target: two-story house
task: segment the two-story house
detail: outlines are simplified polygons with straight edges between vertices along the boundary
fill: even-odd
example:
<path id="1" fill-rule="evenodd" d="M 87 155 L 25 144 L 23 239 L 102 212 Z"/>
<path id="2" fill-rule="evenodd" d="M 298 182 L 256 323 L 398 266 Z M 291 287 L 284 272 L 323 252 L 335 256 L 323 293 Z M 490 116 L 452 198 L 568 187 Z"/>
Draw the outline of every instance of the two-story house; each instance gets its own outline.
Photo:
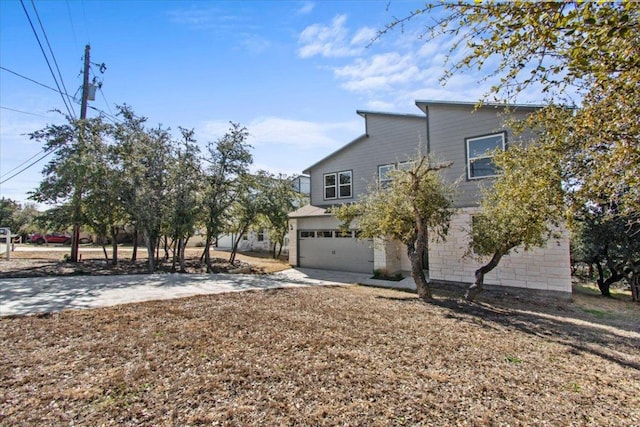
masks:
<path id="1" fill-rule="evenodd" d="M 331 206 L 356 201 L 375 185 L 384 185 L 388 171 L 399 167 L 419 153 L 429 154 L 438 161 L 453 161 L 452 166 L 444 171 L 445 178 L 452 181 L 459 179 L 459 193 L 455 202 L 457 210 L 445 242 L 429 241 L 424 266 L 431 281 L 473 283 L 475 271 L 482 262 L 466 255 L 469 246 L 468 233 L 472 216 L 478 209 L 481 186 L 490 185 L 497 172 L 487 151 L 495 148 L 506 149 L 510 143 L 519 143 L 506 124 L 507 118 L 501 106 L 485 105 L 475 110 L 474 103 L 426 101 L 416 101 L 420 114 L 399 114 L 359 111 L 365 122 L 365 133 L 305 170 L 311 179 L 310 204 L 290 214 L 290 263 L 295 266 L 370 273 L 375 269 L 384 269 L 391 273 L 410 270 L 410 263 L 404 246 L 398 242 L 381 239 L 375 241 L 358 239 L 357 222 L 352 231 L 346 234 L 339 232 L 340 223 L 330 213 Z M 546 247 L 528 251 L 519 250 L 504 258 L 496 269 L 486 276 L 485 284 L 533 289 L 570 295 L 571 288 L 568 234 L 563 233 L 561 239 L 549 241 Z M 513 105 L 509 117 L 523 117 L 538 107 Z"/>

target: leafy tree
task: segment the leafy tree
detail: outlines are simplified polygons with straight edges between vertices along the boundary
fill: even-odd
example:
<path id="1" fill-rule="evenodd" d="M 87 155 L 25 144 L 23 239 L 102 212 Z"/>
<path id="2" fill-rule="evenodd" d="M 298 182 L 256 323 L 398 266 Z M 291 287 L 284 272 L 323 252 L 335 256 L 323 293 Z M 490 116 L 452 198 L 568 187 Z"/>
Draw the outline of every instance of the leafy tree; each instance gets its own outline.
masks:
<path id="1" fill-rule="evenodd" d="M 279 258 L 288 232 L 288 214 L 294 210 L 297 206 L 301 206 L 303 197 L 295 191 L 289 177 L 282 175 L 276 176 L 267 174 L 265 177 L 265 193 L 263 211 L 258 222 L 258 227 L 267 229 L 270 241 L 273 243 L 273 248 L 272 255 L 274 259 Z"/>
<path id="2" fill-rule="evenodd" d="M 43 170 L 44 179 L 30 197 L 38 202 L 57 205 L 64 204 L 69 204 L 67 223 L 74 228 L 70 261 L 78 262 L 78 253 L 77 248 L 79 227 L 87 222 L 85 212 L 83 208 L 83 200 L 90 192 L 92 188 L 88 184 L 98 172 L 96 156 L 104 143 L 109 127 L 100 117 L 90 119 L 80 120 L 68 118 L 68 123 L 61 125 L 51 125 L 30 134 L 30 138 L 44 143 L 46 150 L 55 152 L 53 157 Z"/>
<path id="3" fill-rule="evenodd" d="M 424 41 L 452 40 L 443 78 L 444 83 L 454 74 L 472 70 L 484 71 L 484 78 L 498 78 L 497 82 L 483 98 L 510 103 L 525 91 L 540 90 L 547 97 L 547 105 L 528 117 L 521 126 L 541 130 L 538 141 L 552 157 L 540 157 L 538 161 L 551 163 L 550 168 L 558 161 L 566 200 L 575 215 L 590 206 L 616 206 L 605 211 L 613 225 L 625 219 L 631 228 L 640 220 L 640 110 L 640 8 L 637 2 L 470 2 L 457 1 L 430 4 L 388 24 L 378 35 L 382 36 L 392 29 L 408 25 L 412 20 L 428 16 L 430 21 L 423 31 Z M 624 270 L 637 271 L 636 261 L 630 260 Z M 623 234 L 618 241 L 626 240 Z"/>
<path id="4" fill-rule="evenodd" d="M 559 161 L 545 147 L 538 144 L 530 144 L 526 146 L 512 145 L 507 151 L 495 153 L 494 162 L 502 171 L 489 188 L 484 191 L 479 213 L 472 218 L 470 249 L 479 257 L 490 257 L 488 262 L 475 271 L 475 280 L 464 297 L 472 301 L 483 288 L 484 276 L 495 268 L 503 257 L 520 246 L 526 250 L 533 247 L 542 247 L 554 232 L 553 225 L 558 226 L 564 215 L 564 204 Z M 545 158 L 555 158 L 555 162 L 549 161 L 544 162 L 540 161 L 541 156 Z"/>
<path id="5" fill-rule="evenodd" d="M 456 184 L 446 183 L 438 172 L 451 164 L 432 164 L 428 157 L 422 156 L 415 160 L 411 169 L 399 169 L 390 173 L 393 181 L 385 188 L 375 188 L 357 203 L 340 206 L 334 209 L 334 215 L 347 227 L 352 221 L 357 220 L 361 238 L 389 238 L 398 240 L 406 246 L 408 256 L 411 262 L 412 274 L 420 298 L 424 300 L 432 299 L 431 290 L 424 274 L 423 259 L 430 231 L 434 237 L 444 239 L 448 231 L 450 219 L 454 213 L 453 202 Z"/>
<path id="6" fill-rule="evenodd" d="M 28 203 L 23 206 L 23 205 L 11 199 L 3 197 L 0 201 L 0 227 L 6 227 L 10 229 L 13 234 L 18 234 L 23 236 L 23 239 L 28 234 L 36 231 L 35 218 L 39 215 L 34 203 Z"/>
<path id="7" fill-rule="evenodd" d="M 266 204 L 267 188 L 269 177 L 265 172 L 261 171 L 254 175 L 246 174 L 242 175 L 238 181 L 238 185 L 235 190 L 235 198 L 229 209 L 229 227 L 228 231 L 232 234 L 237 236 L 232 245 L 232 250 L 230 255 L 229 262 L 233 264 L 237 255 L 238 245 L 243 236 L 257 223 L 259 218 L 264 211 Z"/>
<path id="8" fill-rule="evenodd" d="M 596 282 L 603 296 L 611 297 L 610 287 L 625 278 L 630 285 L 636 283 L 640 273 L 640 222 L 636 219 L 632 219 L 609 213 L 616 206 L 608 205 L 590 205 L 584 207 L 582 212 L 575 218 L 573 250 L 572 256 L 575 260 L 596 266 L 597 274 Z M 638 294 L 634 293 L 634 300 L 638 300 Z"/>
<path id="9" fill-rule="evenodd" d="M 88 196 L 84 199 L 83 203 L 86 214 L 86 221 L 93 231 L 102 237 L 101 241 L 106 260 L 109 259 L 106 250 L 104 237 L 109 236 L 112 248 L 111 264 L 116 265 L 118 261 L 118 232 L 127 220 L 125 208 L 122 198 L 123 179 L 116 147 L 104 144 L 95 154 L 95 173 L 91 175 L 88 184 L 91 190 Z"/>
<path id="10" fill-rule="evenodd" d="M 246 141 L 249 135 L 247 129 L 239 124 L 231 122 L 228 132 L 215 142 L 208 143 L 208 155 L 205 159 L 207 166 L 205 170 L 204 187 L 204 222 L 206 230 L 205 248 L 203 254 L 207 267 L 207 273 L 212 271 L 210 255 L 210 247 L 214 240 L 223 232 L 229 209 L 241 192 L 241 177 L 248 173 L 248 167 L 253 161 L 250 151 L 250 146 Z"/>
<path id="11" fill-rule="evenodd" d="M 172 148 L 171 137 L 168 131 L 161 127 L 146 129 L 144 125 L 146 118 L 136 116 L 129 106 L 120 106 L 118 114 L 122 116 L 124 121 L 116 126 L 115 137 L 122 166 L 122 175 L 126 180 L 122 185 L 122 198 L 132 222 L 138 230 L 142 231 L 148 254 L 148 272 L 155 272 L 157 261 L 156 251 L 160 241 L 162 226 L 164 222 L 168 203 L 167 178 L 167 171 L 171 169 L 171 152 Z"/>
<path id="12" fill-rule="evenodd" d="M 172 271 L 176 270 L 176 262 L 180 263 L 180 271 L 185 272 L 185 250 L 188 240 L 194 233 L 200 206 L 200 192 L 202 184 L 202 173 L 200 165 L 199 149 L 194 138 L 194 131 L 180 128 L 182 138 L 175 154 L 176 158 L 169 176 L 170 188 L 168 223 L 168 232 L 173 241 L 173 252 Z"/>

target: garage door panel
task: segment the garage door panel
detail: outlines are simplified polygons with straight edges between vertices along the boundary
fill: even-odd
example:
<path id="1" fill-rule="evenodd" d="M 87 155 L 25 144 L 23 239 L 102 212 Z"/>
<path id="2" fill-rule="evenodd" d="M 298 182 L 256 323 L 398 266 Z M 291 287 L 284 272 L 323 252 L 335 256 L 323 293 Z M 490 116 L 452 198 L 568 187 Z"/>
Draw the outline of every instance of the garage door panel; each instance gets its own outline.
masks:
<path id="1" fill-rule="evenodd" d="M 373 249 L 371 240 L 360 240 L 353 238 L 332 237 L 312 238 L 301 238 L 299 240 L 299 265 L 302 267 L 328 269 L 370 273 L 373 269 Z"/>

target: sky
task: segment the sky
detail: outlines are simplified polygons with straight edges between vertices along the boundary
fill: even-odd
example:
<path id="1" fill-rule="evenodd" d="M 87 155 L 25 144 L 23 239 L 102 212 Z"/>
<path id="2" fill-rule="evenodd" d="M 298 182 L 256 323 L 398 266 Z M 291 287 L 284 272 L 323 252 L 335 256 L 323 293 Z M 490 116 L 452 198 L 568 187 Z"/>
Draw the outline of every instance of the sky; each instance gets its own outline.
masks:
<path id="1" fill-rule="evenodd" d="M 422 23 L 417 19 L 403 31 L 394 31 L 371 43 L 372 39 L 385 24 L 422 6 L 423 1 L 283 1 L 196 1 L 0 0 L 0 183 L 0 196 L 24 203 L 40 181 L 48 157 L 12 177 L 41 156 L 43 143 L 29 139 L 29 133 L 66 120 L 58 111 L 68 112 L 51 72 L 35 34 L 37 34 L 54 71 L 63 92 L 80 99 L 84 48 L 90 44 L 91 76 L 103 85 L 89 105 L 88 117 L 103 114 L 109 119 L 116 114 L 116 105 L 128 104 L 137 115 L 147 117 L 149 126 L 169 127 L 177 138 L 180 127 L 194 130 L 200 147 L 218 139 L 229 129 L 230 120 L 248 128 L 254 161 L 253 169 L 294 175 L 364 133 L 364 119 L 355 113 L 359 110 L 420 114 L 414 100 L 477 101 L 487 90 L 491 82 L 478 82 L 479 76 L 469 73 L 455 76 L 445 87 L 441 83 L 444 59 L 451 45 L 445 40 L 427 44 L 418 37 Z M 75 116 L 79 115 L 79 101 L 69 102 Z M 536 102 L 535 96 L 522 101 Z"/>

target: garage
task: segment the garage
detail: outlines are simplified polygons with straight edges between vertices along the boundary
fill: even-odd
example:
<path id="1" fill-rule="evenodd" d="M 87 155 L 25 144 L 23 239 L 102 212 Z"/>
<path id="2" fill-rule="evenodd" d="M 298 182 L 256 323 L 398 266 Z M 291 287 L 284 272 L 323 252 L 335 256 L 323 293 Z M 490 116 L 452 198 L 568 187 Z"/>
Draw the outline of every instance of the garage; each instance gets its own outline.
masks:
<path id="1" fill-rule="evenodd" d="M 369 273 L 373 272 L 373 263 L 374 257 L 373 244 L 371 240 L 360 240 L 356 238 L 352 230 L 344 233 L 339 230 L 298 230 L 298 266 L 303 267 Z"/>

